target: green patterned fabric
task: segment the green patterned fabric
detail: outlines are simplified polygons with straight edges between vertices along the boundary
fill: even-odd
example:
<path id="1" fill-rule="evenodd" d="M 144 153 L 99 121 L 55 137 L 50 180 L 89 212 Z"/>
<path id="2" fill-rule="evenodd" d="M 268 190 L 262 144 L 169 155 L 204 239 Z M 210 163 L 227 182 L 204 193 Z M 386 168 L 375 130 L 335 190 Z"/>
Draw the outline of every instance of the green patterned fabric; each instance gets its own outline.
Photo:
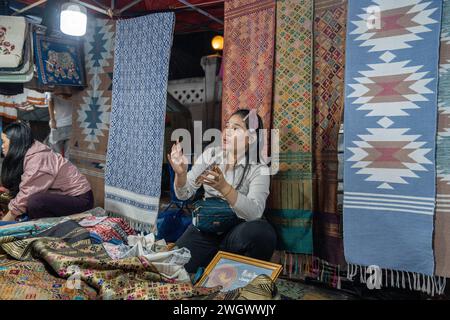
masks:
<path id="1" fill-rule="evenodd" d="M 279 173 L 273 177 L 271 185 L 270 210 L 268 217 L 274 224 L 280 236 L 279 249 L 297 253 L 312 253 L 312 157 L 311 153 L 313 112 L 312 107 L 312 38 L 313 0 L 282 0 L 277 2 L 276 25 L 276 53 L 273 118 L 273 129 L 279 129 L 280 139 Z"/>

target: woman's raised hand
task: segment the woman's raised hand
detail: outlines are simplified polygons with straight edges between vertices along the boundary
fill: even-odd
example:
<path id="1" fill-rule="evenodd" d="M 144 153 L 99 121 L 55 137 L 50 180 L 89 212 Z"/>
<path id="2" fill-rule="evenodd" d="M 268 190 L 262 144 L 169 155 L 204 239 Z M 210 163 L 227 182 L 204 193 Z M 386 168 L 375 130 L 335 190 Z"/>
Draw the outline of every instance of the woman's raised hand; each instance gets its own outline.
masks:
<path id="1" fill-rule="evenodd" d="M 188 159 L 184 156 L 182 148 L 180 143 L 177 139 L 177 142 L 172 146 L 171 153 L 167 155 L 169 163 L 170 163 L 173 169 L 176 174 L 181 175 L 187 173 L 188 161 Z"/>

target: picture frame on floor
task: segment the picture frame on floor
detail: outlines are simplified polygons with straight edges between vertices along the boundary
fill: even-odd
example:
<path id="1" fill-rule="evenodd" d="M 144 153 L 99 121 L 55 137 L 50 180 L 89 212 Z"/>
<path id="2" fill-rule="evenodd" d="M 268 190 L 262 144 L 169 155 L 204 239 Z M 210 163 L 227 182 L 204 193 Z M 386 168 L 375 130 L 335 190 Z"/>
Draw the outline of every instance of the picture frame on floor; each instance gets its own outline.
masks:
<path id="1" fill-rule="evenodd" d="M 277 279 L 282 269 L 281 265 L 266 261 L 256 259 L 223 251 L 219 251 L 210 263 L 206 268 L 202 276 L 195 286 L 200 287 L 214 287 L 220 285 L 222 286 L 222 290 L 224 292 L 240 288 L 246 285 L 259 275 L 264 274 L 268 276 L 274 281 Z"/>

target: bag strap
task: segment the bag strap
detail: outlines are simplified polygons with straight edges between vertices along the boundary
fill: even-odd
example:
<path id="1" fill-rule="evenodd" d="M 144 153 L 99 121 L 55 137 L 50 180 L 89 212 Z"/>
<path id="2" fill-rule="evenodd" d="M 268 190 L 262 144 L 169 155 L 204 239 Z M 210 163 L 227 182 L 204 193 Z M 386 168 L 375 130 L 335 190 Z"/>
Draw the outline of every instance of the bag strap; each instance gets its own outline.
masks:
<path id="1" fill-rule="evenodd" d="M 242 185 L 244 178 L 245 177 L 248 170 L 249 164 L 250 163 L 246 162 L 246 165 L 245 165 L 243 173 L 238 184 L 236 188 L 236 190 L 237 192 Z"/>

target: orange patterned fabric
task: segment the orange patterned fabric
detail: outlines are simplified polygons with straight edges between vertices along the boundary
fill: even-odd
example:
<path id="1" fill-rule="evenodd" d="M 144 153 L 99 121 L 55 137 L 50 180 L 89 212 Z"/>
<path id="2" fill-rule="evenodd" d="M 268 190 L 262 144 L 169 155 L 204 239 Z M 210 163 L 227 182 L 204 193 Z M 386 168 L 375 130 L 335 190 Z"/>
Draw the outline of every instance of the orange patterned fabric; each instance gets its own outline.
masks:
<path id="1" fill-rule="evenodd" d="M 223 91 L 222 123 L 224 124 L 233 112 L 241 108 L 257 109 L 259 115 L 263 118 L 264 128 L 270 128 L 271 118 L 274 54 L 275 20 L 275 0 L 226 0 L 225 5 L 225 29 Z"/>

